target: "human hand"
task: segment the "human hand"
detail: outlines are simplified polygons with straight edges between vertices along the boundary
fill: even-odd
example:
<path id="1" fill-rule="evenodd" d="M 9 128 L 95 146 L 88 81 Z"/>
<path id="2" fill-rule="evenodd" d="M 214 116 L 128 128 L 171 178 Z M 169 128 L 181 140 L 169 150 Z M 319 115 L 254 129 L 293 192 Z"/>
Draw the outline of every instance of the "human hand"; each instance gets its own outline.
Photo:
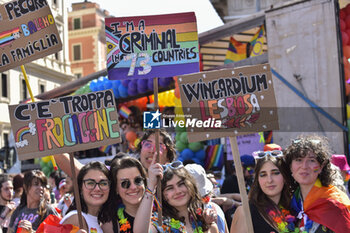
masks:
<path id="1" fill-rule="evenodd" d="M 21 220 L 18 225 L 18 228 L 21 228 L 27 231 L 28 232 L 33 232 L 32 225 L 32 223 L 27 220 Z"/>
<path id="2" fill-rule="evenodd" d="M 162 168 L 161 164 L 157 163 L 156 162 L 157 153 L 154 153 L 153 159 L 151 164 L 149 168 L 148 169 L 148 174 L 149 180 L 148 184 L 149 188 L 154 190 L 156 188 L 158 180 L 158 176 L 161 180 L 163 176 L 163 166 Z"/>
<path id="3" fill-rule="evenodd" d="M 212 223 L 216 223 L 217 221 L 217 212 L 213 209 L 209 208 L 205 208 L 207 209 L 204 209 L 203 214 L 204 215 L 202 215 L 206 223 L 210 225 Z"/>

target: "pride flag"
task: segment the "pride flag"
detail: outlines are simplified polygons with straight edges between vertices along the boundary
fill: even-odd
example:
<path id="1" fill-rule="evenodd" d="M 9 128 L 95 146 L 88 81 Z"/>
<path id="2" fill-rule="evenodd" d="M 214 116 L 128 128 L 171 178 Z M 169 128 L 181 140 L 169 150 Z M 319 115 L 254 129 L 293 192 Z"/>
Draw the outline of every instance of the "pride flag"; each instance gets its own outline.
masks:
<path id="1" fill-rule="evenodd" d="M 51 232 L 60 233 L 76 233 L 79 229 L 78 227 L 70 224 L 65 224 L 63 225 L 59 223 L 61 220 L 61 218 L 57 216 L 53 215 L 49 215 L 40 225 L 37 230 L 36 233 L 53 233 Z"/>
<path id="2" fill-rule="evenodd" d="M 123 107 L 122 105 L 119 111 L 119 114 L 125 118 L 127 119 L 132 112 L 129 108 L 123 105 Z"/>
<path id="3" fill-rule="evenodd" d="M 231 36 L 230 38 L 230 42 L 229 46 L 225 59 L 224 64 L 226 64 L 237 61 L 242 60 L 247 58 L 247 44 L 243 43 L 240 42 L 234 39 L 235 38 Z"/>
<path id="4" fill-rule="evenodd" d="M 327 187 L 322 186 L 320 180 L 317 180 L 315 184 L 307 196 L 304 201 L 304 211 L 311 220 L 325 226 L 333 231 L 337 233 L 344 233 L 349 232 L 350 226 L 350 201 L 348 197 L 345 193 L 341 191 L 337 188 L 331 185 Z"/>
<path id="5" fill-rule="evenodd" d="M 251 41 L 250 42 L 250 50 L 249 48 L 250 53 L 250 57 L 258 56 L 262 54 L 263 52 L 264 37 L 263 39 L 264 31 L 264 25 L 261 25 L 259 29 L 253 37 Z"/>

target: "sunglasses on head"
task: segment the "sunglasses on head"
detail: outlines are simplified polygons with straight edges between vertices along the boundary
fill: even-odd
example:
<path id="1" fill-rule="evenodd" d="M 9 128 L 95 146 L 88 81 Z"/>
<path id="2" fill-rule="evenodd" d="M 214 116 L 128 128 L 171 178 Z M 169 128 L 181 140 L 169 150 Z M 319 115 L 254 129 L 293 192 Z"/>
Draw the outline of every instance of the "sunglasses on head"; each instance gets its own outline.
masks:
<path id="1" fill-rule="evenodd" d="M 320 140 L 314 139 L 308 139 L 304 141 L 307 142 L 311 142 L 312 144 L 316 144 L 316 146 L 319 142 L 320 144 Z M 300 139 L 296 139 L 294 140 L 293 141 L 294 144 L 297 144 L 303 141 Z"/>
<path id="2" fill-rule="evenodd" d="M 260 159 L 266 157 L 268 155 L 274 157 L 283 157 L 283 152 L 279 150 L 275 150 L 271 151 L 259 151 L 253 152 L 253 156 L 257 159 Z"/>
<path id="3" fill-rule="evenodd" d="M 141 143 L 141 145 L 143 149 L 147 149 L 148 150 L 153 149 L 154 152 L 156 150 L 156 146 L 155 145 L 152 141 L 148 140 L 143 140 Z M 166 146 L 162 143 L 161 144 L 160 142 L 159 147 L 160 152 L 164 152 L 166 150 Z"/>
<path id="4" fill-rule="evenodd" d="M 163 173 L 164 172 L 169 168 L 173 169 L 177 170 L 175 169 L 179 169 L 183 167 L 184 167 L 182 162 L 180 161 L 175 161 L 173 162 L 168 164 L 162 165 L 163 169 Z"/>
<path id="5" fill-rule="evenodd" d="M 140 176 L 136 176 L 138 177 L 135 177 L 133 182 L 136 186 L 140 186 L 144 185 L 144 178 Z M 130 188 L 131 184 L 131 181 L 128 179 L 122 179 L 121 183 L 121 187 L 125 189 L 126 189 Z"/>

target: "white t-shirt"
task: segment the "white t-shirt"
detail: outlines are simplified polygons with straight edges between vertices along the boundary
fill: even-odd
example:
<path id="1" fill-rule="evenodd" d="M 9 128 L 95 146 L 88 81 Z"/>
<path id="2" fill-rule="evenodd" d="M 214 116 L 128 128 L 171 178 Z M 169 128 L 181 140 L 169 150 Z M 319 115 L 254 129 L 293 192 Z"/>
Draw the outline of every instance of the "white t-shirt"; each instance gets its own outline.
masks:
<path id="1" fill-rule="evenodd" d="M 82 216 L 83 216 L 88 226 L 88 232 L 91 233 L 103 233 L 103 232 L 100 225 L 99 224 L 97 218 L 97 216 L 93 216 L 89 214 L 83 213 L 82 211 Z M 77 214 L 77 211 L 75 210 L 68 212 L 62 219 L 60 222 L 60 224 L 63 224 L 64 221 L 70 217 Z"/>

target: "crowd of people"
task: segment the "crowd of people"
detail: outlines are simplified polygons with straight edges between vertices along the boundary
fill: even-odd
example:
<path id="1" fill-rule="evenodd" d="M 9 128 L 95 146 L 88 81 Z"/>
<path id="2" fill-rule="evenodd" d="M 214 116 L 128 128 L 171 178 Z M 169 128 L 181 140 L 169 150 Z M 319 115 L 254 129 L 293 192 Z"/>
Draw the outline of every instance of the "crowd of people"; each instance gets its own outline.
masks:
<path id="1" fill-rule="evenodd" d="M 156 140 L 155 131 L 150 130 L 145 132 L 136 150 L 136 158 L 120 151 L 108 165 L 96 161 L 83 165 L 77 159 L 74 163 L 79 194 L 79 198 L 74 198 L 72 171 L 67 154 L 55 155 L 56 161 L 62 171 L 52 173 L 48 179 L 42 171 L 34 170 L 12 176 L 5 174 L 0 174 L 0 222 L 2 232 L 16 232 L 21 229 L 34 233 L 50 214 L 58 217 L 60 225 L 70 224 L 80 228 L 78 232 L 123 232 L 127 233 L 158 232 L 181 232 L 198 233 L 202 232 L 239 233 L 249 232 L 245 219 L 249 217 L 241 204 L 241 196 L 237 187 L 237 179 L 234 174 L 226 177 L 220 191 L 216 180 L 200 165 L 192 163 L 183 163 L 177 160 L 173 139 L 167 132 L 160 130 L 159 156 L 156 151 Z M 345 233 L 350 232 L 350 206 L 348 181 L 350 176 L 350 168 L 344 155 L 332 155 L 326 138 L 312 135 L 296 137 L 284 151 L 277 145 L 266 146 L 264 150 L 241 156 L 248 196 L 250 213 L 255 233 L 290 232 L 317 233 L 326 232 Z M 81 205 L 82 219 L 77 214 Z"/>

